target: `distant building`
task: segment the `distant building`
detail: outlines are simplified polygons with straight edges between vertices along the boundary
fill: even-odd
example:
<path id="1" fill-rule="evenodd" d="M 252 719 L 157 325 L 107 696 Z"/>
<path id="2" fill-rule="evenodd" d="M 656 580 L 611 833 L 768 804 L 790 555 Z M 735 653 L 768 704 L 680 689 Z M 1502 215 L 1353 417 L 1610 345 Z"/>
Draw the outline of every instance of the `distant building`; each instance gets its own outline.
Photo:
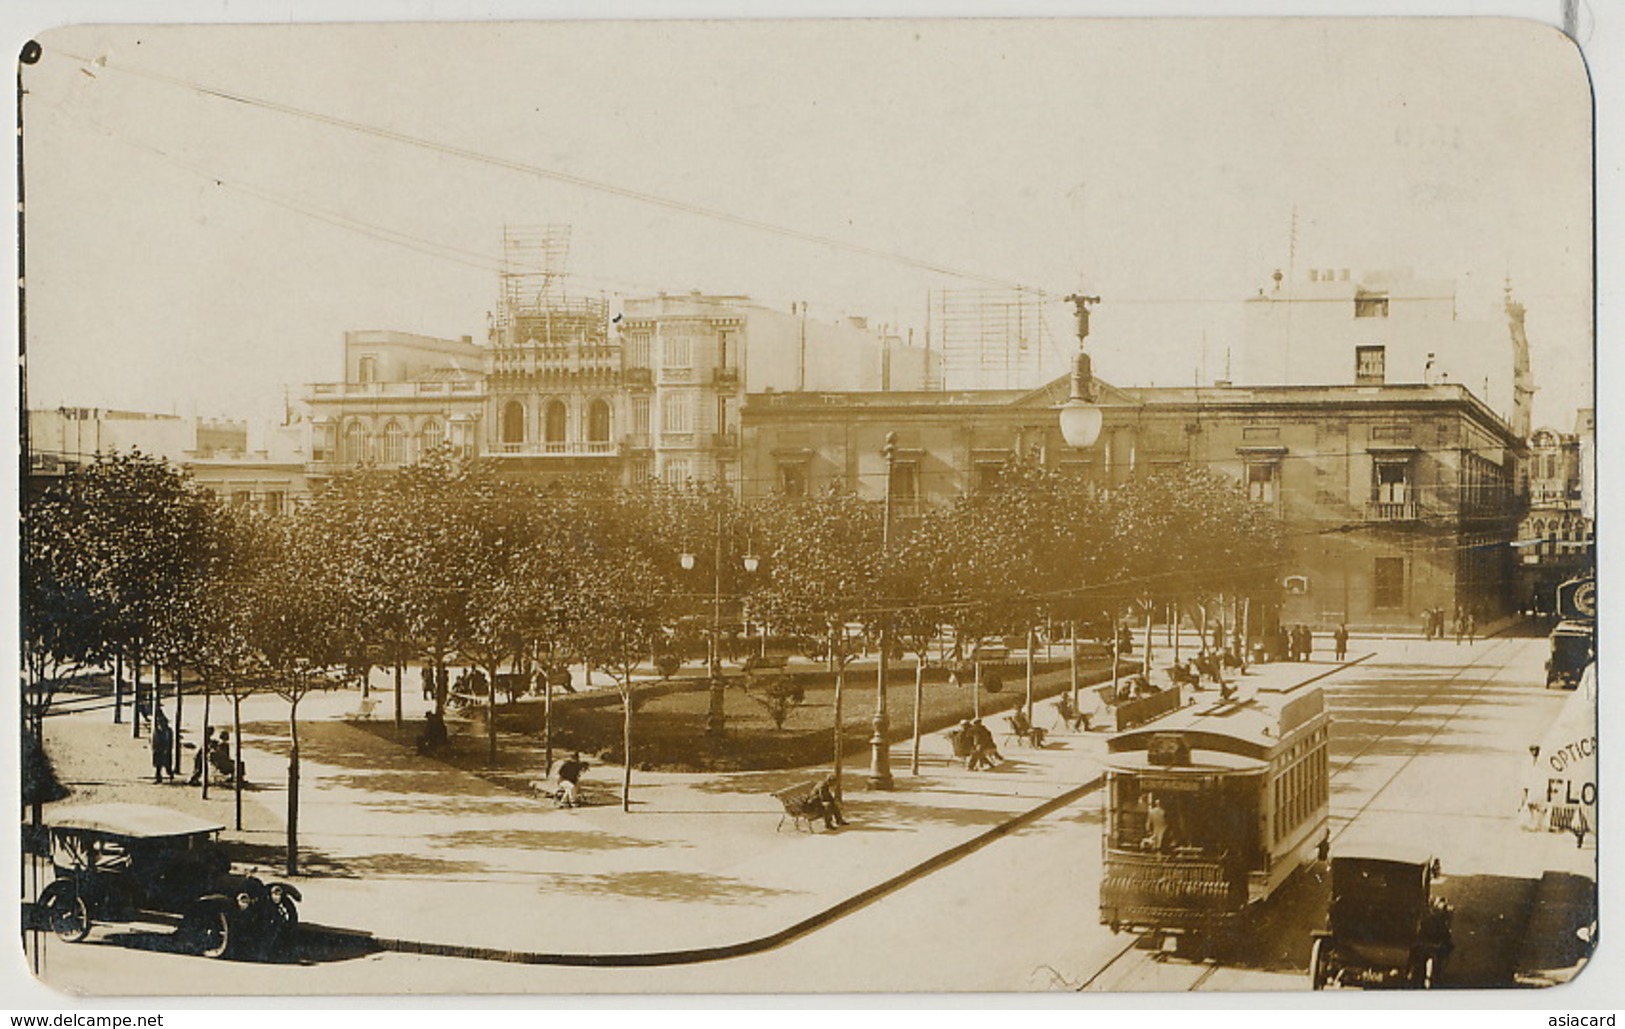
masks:
<path id="1" fill-rule="evenodd" d="M 669 481 L 738 481 L 738 410 L 749 390 L 920 388 L 930 373 L 929 354 L 854 319 L 833 323 L 809 319 L 804 310 L 778 311 L 753 303 L 748 297 L 692 293 L 627 299 L 617 315 L 604 300 L 508 290 L 483 345 L 396 332 L 347 332 L 345 382 L 313 384 L 305 398 L 311 416 L 310 471 L 313 480 L 345 468 L 408 465 L 444 441 L 462 456 L 487 458 L 514 476 L 602 475 L 623 483 L 656 476 Z"/>
<path id="2" fill-rule="evenodd" d="M 124 453 L 133 450 L 179 465 L 194 456 L 245 447 L 248 429 L 245 422 L 142 412 L 76 407 L 33 409 L 28 412 L 29 455 L 32 478 L 53 478 L 71 467 L 93 462 L 98 454 Z"/>
<path id="3" fill-rule="evenodd" d="M 888 479 L 881 448 L 887 432 L 898 434 L 890 480 L 894 509 L 902 518 L 993 482 L 1006 460 L 1019 454 L 1103 487 L 1117 486 L 1157 466 L 1197 463 L 1243 482 L 1254 501 L 1280 511 L 1294 552 L 1278 617 L 1289 624 L 1416 629 L 1426 607 L 1471 607 L 1485 623 L 1514 609 L 1511 552 L 1521 504 L 1516 489 L 1522 442 L 1483 403 L 1458 384 L 1306 387 L 1118 388 L 1099 383 L 1106 420 L 1099 443 L 1074 451 L 1061 438 L 1055 408 L 1066 399 L 1068 383 L 1062 378 L 1034 392 L 751 394 L 742 412 L 745 495 L 806 494 L 838 481 L 873 499 L 883 497 Z"/>
<path id="4" fill-rule="evenodd" d="M 308 444 L 310 429 L 308 423 L 298 421 L 273 427 L 250 424 L 246 443 L 234 450 L 218 449 L 193 455 L 183 465 L 199 484 L 215 493 L 221 500 L 237 507 L 252 507 L 273 515 L 285 513 L 310 494 Z"/>
<path id="5" fill-rule="evenodd" d="M 1534 390 L 1524 329 L 1524 309 L 1507 291 L 1501 320 L 1464 320 L 1458 317 L 1456 284 L 1450 280 L 1416 279 L 1409 269 L 1359 272 L 1348 269 L 1309 269 L 1290 282 L 1277 275 L 1272 288 L 1262 289 L 1244 304 L 1243 359 L 1237 385 L 1322 385 L 1457 384 L 1467 388 L 1522 437 L 1529 434 L 1529 405 Z"/>
<path id="6" fill-rule="evenodd" d="M 1594 435 L 1594 411 L 1584 408 L 1577 413 L 1575 432 L 1564 434 L 1545 427 L 1531 435 L 1528 451 L 1528 511 L 1519 528 L 1519 598 L 1530 610 L 1552 613 L 1557 587 L 1564 581 L 1595 570 L 1594 529 L 1587 502 L 1589 471 L 1590 440 Z"/>
<path id="7" fill-rule="evenodd" d="M 316 481 L 341 469 L 365 466 L 395 467 L 414 463 L 424 454 L 446 443 L 469 457 L 476 453 L 486 406 L 484 351 L 468 337 L 453 340 L 388 330 L 345 332 L 345 378 L 342 382 L 312 384 L 303 400 L 309 416 L 308 473 Z"/>

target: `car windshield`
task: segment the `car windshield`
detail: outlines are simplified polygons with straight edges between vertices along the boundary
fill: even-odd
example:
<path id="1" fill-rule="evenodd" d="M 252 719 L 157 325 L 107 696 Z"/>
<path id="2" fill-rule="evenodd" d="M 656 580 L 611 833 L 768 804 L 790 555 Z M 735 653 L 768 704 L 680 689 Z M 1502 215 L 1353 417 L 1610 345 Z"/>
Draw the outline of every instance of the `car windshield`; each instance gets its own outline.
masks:
<path id="1" fill-rule="evenodd" d="M 129 851 L 122 841 L 74 832 L 58 832 L 52 834 L 52 862 L 59 867 L 86 870 L 107 871 L 128 869 L 132 860 Z"/>

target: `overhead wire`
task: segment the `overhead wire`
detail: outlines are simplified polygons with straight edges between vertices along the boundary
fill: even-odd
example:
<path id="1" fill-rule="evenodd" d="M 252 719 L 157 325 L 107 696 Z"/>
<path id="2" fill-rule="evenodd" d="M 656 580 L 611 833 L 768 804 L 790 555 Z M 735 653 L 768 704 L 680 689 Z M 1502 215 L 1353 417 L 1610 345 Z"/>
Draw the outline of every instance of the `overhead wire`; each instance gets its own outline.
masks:
<path id="1" fill-rule="evenodd" d="M 695 216 L 855 254 L 891 262 L 940 275 L 1053 299 L 1049 291 L 895 251 L 871 246 L 628 187 L 586 176 L 509 158 L 380 126 L 129 65 L 102 57 L 94 58 L 59 49 L 58 54 L 88 68 L 107 69 L 215 98 L 473 162 Z"/>

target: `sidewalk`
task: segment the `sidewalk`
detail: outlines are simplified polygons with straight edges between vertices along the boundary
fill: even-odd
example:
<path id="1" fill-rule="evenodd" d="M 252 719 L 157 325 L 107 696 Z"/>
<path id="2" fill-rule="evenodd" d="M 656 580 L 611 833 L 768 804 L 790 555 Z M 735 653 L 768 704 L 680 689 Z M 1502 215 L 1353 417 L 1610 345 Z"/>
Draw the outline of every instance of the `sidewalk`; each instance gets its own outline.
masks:
<path id="1" fill-rule="evenodd" d="M 618 767 L 593 767 L 585 788 L 604 802 L 569 811 L 418 755 L 339 719 L 357 707 L 352 690 L 302 704 L 300 838 L 304 919 L 323 926 L 369 933 L 381 940 L 531 953 L 618 955 L 732 946 L 784 931 L 1097 780 L 1107 735 L 1062 729 L 1051 699 L 1038 704 L 1034 724 L 1050 729 L 1049 745 L 1038 751 L 1004 739 L 1002 717 L 989 720 L 1006 760 L 993 771 L 968 772 L 955 762 L 941 733 L 923 740 L 920 775 L 910 775 L 910 743 L 891 747 L 895 790 L 866 789 L 867 759 L 849 755 L 844 777 L 848 828 L 813 834 L 777 828 L 782 810 L 771 792 L 811 778 L 813 770 L 713 774 L 633 772 L 632 813 L 620 810 Z M 73 733 L 75 801 L 119 799 L 188 809 L 230 823 L 230 790 L 215 790 L 205 803 L 193 788 L 151 785 L 145 741 L 121 740 L 98 724 Z M 245 799 L 245 832 L 226 832 L 269 874 L 281 873 L 286 762 L 271 734 L 277 707 L 256 708 L 244 758 L 259 788 Z M 1338 669 L 1330 660 L 1255 666 L 1241 682 L 1242 695 L 1262 686 L 1284 686 Z M 101 784 L 85 784 L 89 767 L 100 768 Z"/>

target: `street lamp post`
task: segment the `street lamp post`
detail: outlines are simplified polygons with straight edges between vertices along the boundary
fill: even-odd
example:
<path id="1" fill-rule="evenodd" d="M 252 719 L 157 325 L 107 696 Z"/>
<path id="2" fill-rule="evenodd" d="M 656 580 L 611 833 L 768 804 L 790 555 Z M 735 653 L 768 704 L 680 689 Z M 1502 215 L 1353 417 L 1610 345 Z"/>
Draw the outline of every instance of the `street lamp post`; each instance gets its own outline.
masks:
<path id="1" fill-rule="evenodd" d="M 705 732 L 708 737 L 721 738 L 725 733 L 725 683 L 722 677 L 720 641 L 721 635 L 722 572 L 724 560 L 724 527 L 722 511 L 719 507 L 715 528 L 715 545 L 713 574 L 712 621 L 707 652 L 707 665 L 709 692 Z M 697 562 L 694 552 L 683 552 L 678 559 L 685 572 L 693 570 Z M 747 572 L 755 572 L 760 563 L 754 552 L 743 556 L 743 566 Z"/>
<path id="2" fill-rule="evenodd" d="M 872 789 L 892 790 L 894 784 L 890 766 L 890 755 L 887 734 L 889 727 L 887 688 L 887 658 L 890 645 L 890 613 L 882 608 L 880 615 L 879 651 L 877 666 L 876 699 L 871 740 L 871 768 L 868 783 Z M 885 479 L 881 555 L 883 576 L 889 548 L 892 494 L 892 476 L 895 458 L 897 436 L 895 432 L 887 432 L 882 450 L 885 466 Z"/>

